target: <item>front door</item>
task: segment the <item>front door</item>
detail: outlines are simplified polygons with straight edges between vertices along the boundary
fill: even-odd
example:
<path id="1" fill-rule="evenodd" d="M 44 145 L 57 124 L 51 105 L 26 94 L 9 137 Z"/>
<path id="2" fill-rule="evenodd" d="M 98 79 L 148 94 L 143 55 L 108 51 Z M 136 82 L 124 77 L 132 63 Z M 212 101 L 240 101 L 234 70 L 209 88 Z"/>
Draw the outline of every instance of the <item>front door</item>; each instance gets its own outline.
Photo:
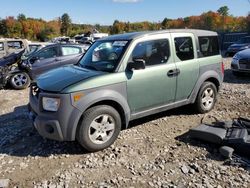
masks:
<path id="1" fill-rule="evenodd" d="M 199 75 L 199 62 L 197 58 L 197 51 L 194 49 L 197 49 L 195 41 L 194 35 L 190 33 L 171 33 L 172 39 L 173 44 L 174 42 L 174 52 L 173 56 L 175 60 L 177 69 L 179 73 L 177 79 L 176 100 L 176 101 L 180 101 L 184 100 L 188 98 L 192 92 L 198 79 Z"/>
<path id="2" fill-rule="evenodd" d="M 140 70 L 126 70 L 127 82 L 127 86 L 128 100 L 130 108 L 132 113 L 142 112 L 152 108 L 162 106 L 175 100 L 176 84 L 176 77 L 168 73 L 176 69 L 175 64 L 173 60 L 171 55 L 172 51 L 170 47 L 170 36 L 167 34 L 152 38 L 151 40 L 143 41 L 143 39 L 134 44 L 134 47 L 129 57 L 128 62 L 130 62 L 136 59 L 144 59 L 147 68 Z"/>
<path id="3" fill-rule="evenodd" d="M 54 68 L 56 68 L 56 60 L 55 62 L 57 55 L 58 57 L 58 47 L 56 46 L 52 46 L 54 47 L 50 47 L 42 49 L 36 56 L 37 60 L 32 64 L 32 76 L 35 77 Z"/>

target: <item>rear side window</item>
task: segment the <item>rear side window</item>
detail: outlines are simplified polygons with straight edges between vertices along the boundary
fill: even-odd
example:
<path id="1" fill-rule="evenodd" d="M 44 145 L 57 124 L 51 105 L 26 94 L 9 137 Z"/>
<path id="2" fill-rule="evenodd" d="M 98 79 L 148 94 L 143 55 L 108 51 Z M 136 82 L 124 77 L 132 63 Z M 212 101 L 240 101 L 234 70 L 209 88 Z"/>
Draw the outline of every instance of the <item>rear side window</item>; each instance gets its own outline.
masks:
<path id="1" fill-rule="evenodd" d="M 47 48 L 42 50 L 42 51 L 39 52 L 37 56 L 40 58 L 38 59 L 45 59 L 55 57 L 57 56 L 57 47 L 50 47 L 52 48 Z"/>
<path id="2" fill-rule="evenodd" d="M 194 59 L 194 49 L 192 39 L 191 37 L 177 37 L 175 38 L 174 39 L 176 52 L 176 56 L 182 61 Z"/>
<path id="3" fill-rule="evenodd" d="M 22 41 L 8 41 L 7 44 L 9 49 L 22 49 L 24 47 Z"/>
<path id="4" fill-rule="evenodd" d="M 216 36 L 211 36 L 207 37 L 199 37 L 199 41 L 201 57 L 207 57 L 217 55 L 221 54 L 220 53 L 218 39 Z"/>
<path id="5" fill-rule="evenodd" d="M 138 43 L 134 49 L 132 53 L 132 57 L 130 58 L 131 60 L 136 59 L 141 59 L 145 60 L 146 64 L 146 66 L 150 66 L 155 65 L 167 63 L 168 59 L 169 59 L 170 55 L 169 41 L 166 39 L 161 39 L 159 40 L 155 40 Z"/>
<path id="6" fill-rule="evenodd" d="M 3 51 L 4 49 L 4 45 L 1 41 L 0 43 L 0 51 Z"/>
<path id="7" fill-rule="evenodd" d="M 63 46 L 62 49 L 62 55 L 64 56 L 68 55 L 72 55 L 81 53 L 81 49 L 77 47 Z"/>

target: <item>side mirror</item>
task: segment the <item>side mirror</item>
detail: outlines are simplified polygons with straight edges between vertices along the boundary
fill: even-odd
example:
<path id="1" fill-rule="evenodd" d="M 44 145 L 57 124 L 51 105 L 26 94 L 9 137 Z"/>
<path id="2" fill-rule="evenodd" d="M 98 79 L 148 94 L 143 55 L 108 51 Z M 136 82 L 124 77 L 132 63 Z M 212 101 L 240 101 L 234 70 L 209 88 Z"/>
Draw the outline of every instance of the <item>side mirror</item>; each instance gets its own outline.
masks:
<path id="1" fill-rule="evenodd" d="M 39 60 L 39 57 L 35 56 L 31 58 L 30 58 L 29 62 L 30 60 L 31 64 L 35 63 L 35 61 Z"/>
<path id="2" fill-rule="evenodd" d="M 146 65 L 145 64 L 145 60 L 141 59 L 134 59 L 133 62 L 129 62 L 127 66 L 128 71 L 129 70 L 131 70 L 135 69 L 136 70 L 145 69 Z"/>

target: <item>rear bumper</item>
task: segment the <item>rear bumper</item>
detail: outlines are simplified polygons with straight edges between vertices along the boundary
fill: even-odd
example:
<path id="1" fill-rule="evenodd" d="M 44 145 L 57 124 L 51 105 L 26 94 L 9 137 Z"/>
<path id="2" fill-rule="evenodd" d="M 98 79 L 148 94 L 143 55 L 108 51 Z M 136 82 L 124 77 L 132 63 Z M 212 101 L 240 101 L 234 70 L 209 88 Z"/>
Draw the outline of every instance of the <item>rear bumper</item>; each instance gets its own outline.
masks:
<path id="1" fill-rule="evenodd" d="M 54 140 L 63 141 L 75 141 L 75 131 L 82 113 L 77 109 L 71 105 L 71 98 L 69 94 L 54 94 L 41 92 L 38 96 L 33 95 L 32 90 L 32 86 L 30 92 L 29 116 L 32 121 L 34 126 L 40 135 L 46 138 Z M 43 110 L 41 102 L 43 96 L 49 97 L 60 98 L 60 106 L 57 112 L 50 112 Z"/>

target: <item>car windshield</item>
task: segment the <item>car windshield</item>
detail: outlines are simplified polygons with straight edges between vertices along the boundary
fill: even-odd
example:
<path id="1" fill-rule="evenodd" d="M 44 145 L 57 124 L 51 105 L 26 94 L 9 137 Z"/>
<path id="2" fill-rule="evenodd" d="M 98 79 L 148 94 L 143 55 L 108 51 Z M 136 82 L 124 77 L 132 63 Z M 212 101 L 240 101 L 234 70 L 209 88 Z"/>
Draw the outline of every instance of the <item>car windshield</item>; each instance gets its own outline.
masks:
<path id="1" fill-rule="evenodd" d="M 240 44 L 250 43 L 250 37 L 246 37 L 242 38 L 240 40 L 239 39 L 237 43 Z"/>
<path id="2" fill-rule="evenodd" d="M 81 67 L 82 67 L 99 71 L 109 72 L 113 72 L 116 68 L 117 67 L 122 56 L 125 51 L 128 44 L 128 41 L 96 41 L 90 48 L 83 57 L 79 63 Z"/>

